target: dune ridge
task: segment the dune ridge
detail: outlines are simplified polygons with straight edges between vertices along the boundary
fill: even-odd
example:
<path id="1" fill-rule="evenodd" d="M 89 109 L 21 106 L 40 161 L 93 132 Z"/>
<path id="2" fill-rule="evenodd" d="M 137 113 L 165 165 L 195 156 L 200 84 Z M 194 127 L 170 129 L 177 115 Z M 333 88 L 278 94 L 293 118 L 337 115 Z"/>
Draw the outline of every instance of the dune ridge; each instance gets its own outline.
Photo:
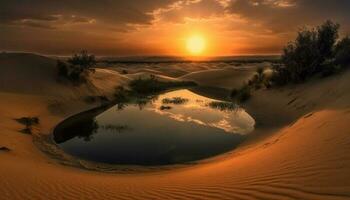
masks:
<path id="1" fill-rule="evenodd" d="M 350 148 L 349 135 L 350 107 L 350 71 L 343 74 L 299 85 L 265 91 L 257 91 L 245 107 L 257 122 L 257 131 L 251 136 L 258 139 L 248 140 L 242 147 L 232 152 L 223 159 L 179 169 L 149 173 L 125 174 L 109 174 L 60 165 L 33 145 L 33 137 L 19 133 L 21 126 L 12 119 L 24 116 L 39 116 L 41 120 L 39 134 L 48 136 L 56 124 L 69 116 L 97 105 L 84 103 L 80 98 L 67 99 L 61 95 L 71 88 L 59 89 L 54 79 L 34 79 L 40 84 L 45 84 L 53 90 L 47 95 L 31 85 L 16 84 L 9 89 L 4 83 L 0 88 L 0 146 L 7 146 L 10 152 L 0 152 L 0 199 L 165 199 L 241 199 L 245 200 L 256 199 L 314 199 L 350 199 Z M 97 93 L 109 94 L 114 86 L 126 84 L 128 78 L 114 71 L 101 68 L 101 73 L 97 73 L 91 78 L 95 90 L 75 89 L 70 93 L 80 92 L 79 96 L 89 95 Z M 17 78 L 25 65 L 35 69 L 36 63 L 47 66 L 55 61 L 44 58 L 45 62 L 34 56 L 33 65 L 28 65 L 24 62 L 11 70 Z M 58 101 L 63 110 L 57 114 L 48 108 L 51 101 Z M 39 76 L 35 70 L 26 70 L 28 81 L 33 81 L 30 77 Z M 8 58 L 0 57 L 0 69 L 4 68 L 4 63 L 10 63 L 7 67 L 12 66 Z M 200 80 L 214 81 L 215 76 L 208 76 Z M 49 73 L 48 69 L 40 68 L 40 73 Z M 7 75 L 1 74 L 0 80 L 5 80 Z"/>

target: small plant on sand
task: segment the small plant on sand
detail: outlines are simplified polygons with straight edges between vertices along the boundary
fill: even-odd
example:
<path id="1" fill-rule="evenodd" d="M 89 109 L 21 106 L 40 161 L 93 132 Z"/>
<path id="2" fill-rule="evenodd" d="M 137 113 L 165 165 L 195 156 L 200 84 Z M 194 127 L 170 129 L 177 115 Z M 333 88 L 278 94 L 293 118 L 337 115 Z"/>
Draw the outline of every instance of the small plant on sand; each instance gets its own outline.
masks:
<path id="1" fill-rule="evenodd" d="M 95 67 L 97 62 L 96 63 L 95 56 L 91 54 L 90 54 L 86 51 L 81 51 L 80 53 L 76 54 L 75 54 L 65 62 L 58 60 L 57 63 L 57 69 L 59 78 L 62 78 L 70 81 L 76 84 L 79 84 L 87 81 L 87 77 L 88 77 L 90 72 L 95 72 L 94 68 L 92 67 Z"/>
<path id="2" fill-rule="evenodd" d="M 0 151 L 9 152 L 11 150 L 9 148 L 5 147 L 0 147 Z"/>
<path id="3" fill-rule="evenodd" d="M 170 106 L 166 106 L 162 105 L 162 107 L 161 105 L 159 109 L 162 110 L 169 110 L 173 108 Z"/>
<path id="4" fill-rule="evenodd" d="M 177 104 L 175 105 L 183 104 L 189 101 L 187 100 L 189 99 L 187 99 L 180 97 L 175 97 L 171 98 L 164 98 L 162 101 L 163 104 Z"/>
<path id="5" fill-rule="evenodd" d="M 208 104 L 210 108 L 218 109 L 222 111 L 232 111 L 237 109 L 238 108 L 237 104 L 236 104 L 232 102 L 225 102 L 217 101 L 213 101 Z"/>
<path id="6" fill-rule="evenodd" d="M 32 134 L 33 128 L 34 127 L 38 125 L 39 125 L 39 118 L 37 117 L 24 117 L 16 119 L 17 122 L 22 124 L 25 125 L 25 128 L 20 131 L 27 134 Z"/>
<path id="7" fill-rule="evenodd" d="M 256 89 L 259 89 L 263 87 L 264 85 L 265 80 L 266 82 L 266 78 L 264 73 L 265 69 L 262 67 L 258 67 L 260 68 L 257 68 L 256 74 L 248 81 L 248 85 Z"/>

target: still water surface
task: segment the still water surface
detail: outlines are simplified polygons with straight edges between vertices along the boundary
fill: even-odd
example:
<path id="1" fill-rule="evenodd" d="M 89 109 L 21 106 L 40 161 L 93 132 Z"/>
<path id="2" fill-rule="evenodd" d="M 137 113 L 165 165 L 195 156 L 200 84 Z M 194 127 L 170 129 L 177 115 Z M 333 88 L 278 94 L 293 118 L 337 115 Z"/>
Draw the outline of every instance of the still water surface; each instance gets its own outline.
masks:
<path id="1" fill-rule="evenodd" d="M 104 163 L 126 165 L 165 165 L 190 162 L 215 156 L 229 151 L 233 149 L 244 140 L 245 136 L 253 130 L 255 122 L 253 118 L 241 108 L 223 103 L 227 106 L 220 106 L 222 102 L 207 98 L 196 94 L 188 90 L 184 89 L 162 94 L 146 102 L 142 101 L 125 105 L 116 105 L 104 111 L 93 111 L 77 115 L 60 124 L 54 131 L 54 140 L 65 152 L 81 159 Z"/>

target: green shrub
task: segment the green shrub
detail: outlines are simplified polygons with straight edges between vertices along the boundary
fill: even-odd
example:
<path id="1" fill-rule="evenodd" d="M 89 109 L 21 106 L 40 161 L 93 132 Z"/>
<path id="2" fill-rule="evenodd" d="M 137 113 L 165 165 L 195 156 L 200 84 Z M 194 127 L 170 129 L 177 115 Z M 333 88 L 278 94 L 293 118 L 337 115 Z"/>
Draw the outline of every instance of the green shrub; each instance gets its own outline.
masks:
<path id="1" fill-rule="evenodd" d="M 115 96 L 116 101 L 120 103 L 123 102 L 127 102 L 129 99 L 129 91 L 127 90 L 122 86 L 118 86 L 116 89 L 114 96 Z"/>
<path id="2" fill-rule="evenodd" d="M 183 98 L 179 97 L 175 97 L 173 98 L 166 98 L 162 100 L 162 103 L 165 104 L 183 104 L 189 101 L 188 100 L 188 99 Z"/>
<path id="3" fill-rule="evenodd" d="M 238 108 L 237 104 L 236 104 L 232 102 L 226 102 L 218 101 L 214 101 L 209 103 L 209 107 L 216 109 L 218 109 L 222 111 L 229 111 L 236 110 Z"/>
<path id="4" fill-rule="evenodd" d="M 16 119 L 15 119 L 18 123 L 22 124 L 26 127 L 20 131 L 27 134 L 31 134 L 32 132 L 33 127 L 39 125 L 39 121 L 40 122 L 38 117 L 24 117 Z"/>
<path id="5" fill-rule="evenodd" d="M 342 66 L 344 69 L 344 67 L 348 67 L 350 64 L 350 37 L 348 36 L 339 41 L 335 48 L 335 63 Z"/>
<path id="6" fill-rule="evenodd" d="M 324 70 L 328 70 L 325 64 L 334 57 L 334 49 L 338 36 L 339 24 L 336 24 L 330 21 L 326 21 L 325 23 L 315 29 L 305 29 L 300 31 L 295 41 L 290 43 L 284 48 L 282 56 L 282 65 L 275 65 L 275 72 L 273 80 L 278 84 L 285 84 L 291 82 L 297 83 L 302 82 L 306 80 L 316 74 L 320 73 Z"/>
<path id="7" fill-rule="evenodd" d="M 79 53 L 75 54 L 70 58 L 68 59 L 68 63 L 69 63 L 74 66 L 75 66 L 83 71 L 88 70 L 93 71 L 93 67 L 95 67 L 97 63 L 96 59 L 95 61 L 95 56 L 91 54 L 90 54 L 85 50 L 83 50 Z"/>
<path id="8" fill-rule="evenodd" d="M 86 82 L 88 76 L 90 72 L 94 72 L 94 71 L 93 67 L 96 65 L 96 61 L 94 55 L 86 53 L 88 52 L 86 51 L 82 51 L 78 54 L 76 54 L 72 56 L 72 57 L 68 59 L 67 63 L 58 60 L 57 63 L 58 76 L 61 78 L 68 80 L 76 84 Z"/>

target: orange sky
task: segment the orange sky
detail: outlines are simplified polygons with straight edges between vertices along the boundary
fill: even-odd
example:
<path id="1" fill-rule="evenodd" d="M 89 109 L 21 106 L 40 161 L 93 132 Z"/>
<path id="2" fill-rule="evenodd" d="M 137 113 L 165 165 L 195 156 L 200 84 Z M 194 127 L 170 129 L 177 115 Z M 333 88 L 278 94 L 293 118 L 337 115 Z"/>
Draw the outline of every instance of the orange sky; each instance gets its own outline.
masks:
<path id="1" fill-rule="evenodd" d="M 0 50 L 13 51 L 30 51 L 47 54 L 66 55 L 84 49 L 99 55 L 165 55 L 188 56 L 189 52 L 186 48 L 186 40 L 193 35 L 200 35 L 205 39 L 206 47 L 200 56 L 244 55 L 249 54 L 278 54 L 286 43 L 295 37 L 296 31 L 302 26 L 314 26 L 328 19 L 332 19 L 342 25 L 343 34 L 349 33 L 350 7 L 350 1 L 344 0 L 325 1 L 297 0 L 155 0 L 151 1 L 135 0 L 124 1 L 118 0 L 113 1 L 105 0 L 65 0 L 59 1 L 33 0 L 0 1 Z"/>

